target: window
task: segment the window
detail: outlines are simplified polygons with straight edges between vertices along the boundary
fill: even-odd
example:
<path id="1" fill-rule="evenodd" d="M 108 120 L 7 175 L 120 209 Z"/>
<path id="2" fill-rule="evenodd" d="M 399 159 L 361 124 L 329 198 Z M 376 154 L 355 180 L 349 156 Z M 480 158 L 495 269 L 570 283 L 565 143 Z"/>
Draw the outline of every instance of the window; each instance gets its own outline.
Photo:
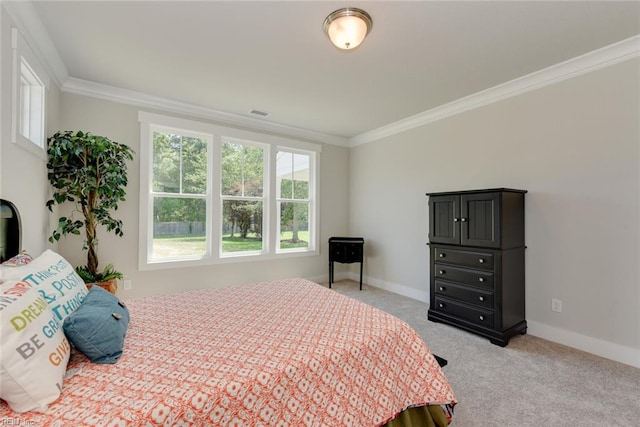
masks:
<path id="1" fill-rule="evenodd" d="M 161 260 L 187 258 L 201 258 L 207 254 L 206 239 L 208 169 L 208 159 L 207 152 L 210 145 L 210 138 L 206 135 L 191 134 L 180 130 L 153 128 L 152 133 L 152 187 L 151 191 L 152 207 L 152 237 L 149 258 L 157 261 Z"/>
<path id="2" fill-rule="evenodd" d="M 141 131 L 140 264 L 141 269 L 193 265 L 318 253 L 316 211 L 318 207 L 316 185 L 318 181 L 316 177 L 319 145 L 149 113 L 140 112 Z"/>
<path id="3" fill-rule="evenodd" d="M 221 251 L 223 255 L 235 253 L 259 253 L 264 250 L 263 241 L 264 192 L 263 188 L 264 184 L 265 160 L 264 149 L 254 144 L 224 138 L 222 144 L 221 192 L 222 218 L 222 244 Z"/>
<path id="4" fill-rule="evenodd" d="M 278 250 L 283 250 L 299 248 L 308 248 L 310 240 L 309 229 L 309 214 L 312 210 L 311 205 L 312 200 L 309 186 L 310 176 L 311 155 L 296 153 L 280 149 L 277 154 L 276 171 L 277 187 L 278 219 L 279 228 L 278 237 Z"/>
<path id="5" fill-rule="evenodd" d="M 40 147 L 44 147 L 44 85 L 30 66 L 26 59 L 21 58 L 20 87 L 20 106 L 19 110 L 20 120 L 20 133 L 22 136 Z"/>
<path id="6" fill-rule="evenodd" d="M 30 150 L 34 150 L 44 157 L 45 139 L 45 119 L 46 107 L 45 98 L 48 81 L 47 75 L 41 68 L 34 54 L 16 28 L 12 28 L 12 49 L 13 71 L 12 94 L 13 101 L 12 110 L 12 141 Z"/>

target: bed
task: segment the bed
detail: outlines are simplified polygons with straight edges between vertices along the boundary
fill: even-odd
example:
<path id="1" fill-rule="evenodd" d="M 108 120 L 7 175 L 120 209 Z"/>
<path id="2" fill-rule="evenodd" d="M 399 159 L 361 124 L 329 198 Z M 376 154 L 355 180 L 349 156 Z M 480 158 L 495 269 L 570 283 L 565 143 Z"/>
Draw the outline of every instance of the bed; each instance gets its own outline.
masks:
<path id="1" fill-rule="evenodd" d="M 401 419 L 434 415 L 434 426 L 450 422 L 456 399 L 440 367 L 419 335 L 408 325 L 396 317 L 307 280 L 297 278 L 221 288 L 208 289 L 130 300 L 123 302 L 130 318 L 121 354 L 114 363 L 92 363 L 78 348 L 71 348 L 60 393 L 44 413 L 33 411 L 18 413 L 0 400 L 0 418 L 20 425 L 75 426 L 353 426 L 408 425 Z M 3 359 L 9 348 L 3 335 Z M 8 282 L 0 285 L 6 292 Z"/>

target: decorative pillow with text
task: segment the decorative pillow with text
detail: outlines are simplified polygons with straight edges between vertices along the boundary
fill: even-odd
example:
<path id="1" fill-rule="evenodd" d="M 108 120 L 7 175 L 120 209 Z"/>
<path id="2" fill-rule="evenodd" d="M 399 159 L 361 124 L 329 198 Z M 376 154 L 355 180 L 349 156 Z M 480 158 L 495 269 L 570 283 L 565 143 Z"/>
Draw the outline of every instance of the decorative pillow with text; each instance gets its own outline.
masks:
<path id="1" fill-rule="evenodd" d="M 13 279 L 25 281 L 33 286 L 40 294 L 51 308 L 59 321 L 63 320 L 77 309 L 88 292 L 86 285 L 68 261 L 52 250 L 48 250 L 28 264 L 4 270 L 4 280 Z"/>
<path id="2" fill-rule="evenodd" d="M 37 411 L 45 412 L 50 404 L 59 398 L 70 354 L 71 347 L 63 332 L 62 323 L 57 317 L 33 284 L 27 282 L 11 280 L 0 285 L 0 336 L 2 347 L 0 354 L 0 398 L 4 399 L 15 412 Z"/>

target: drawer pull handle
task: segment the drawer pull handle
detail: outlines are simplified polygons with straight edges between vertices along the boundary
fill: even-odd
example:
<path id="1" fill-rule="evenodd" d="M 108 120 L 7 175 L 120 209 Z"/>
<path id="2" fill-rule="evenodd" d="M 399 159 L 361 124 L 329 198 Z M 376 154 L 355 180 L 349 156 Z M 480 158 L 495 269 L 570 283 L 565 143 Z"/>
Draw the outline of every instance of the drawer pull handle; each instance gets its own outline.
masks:
<path id="1" fill-rule="evenodd" d="M 439 303 L 439 308 L 443 308 L 446 306 L 442 303 Z"/>
<path id="2" fill-rule="evenodd" d="M 447 272 L 444 270 L 439 270 L 439 274 L 442 275 L 443 275 Z"/>
<path id="3" fill-rule="evenodd" d="M 484 297 L 483 296 L 479 296 L 479 301 L 483 302 L 484 301 Z"/>
<path id="4" fill-rule="evenodd" d="M 445 287 L 444 286 L 440 286 L 439 289 L 442 293 L 443 292 L 445 291 Z"/>
<path id="5" fill-rule="evenodd" d="M 441 258 L 443 258 L 447 255 L 444 253 L 440 253 L 439 256 Z"/>
<path id="6" fill-rule="evenodd" d="M 479 282 L 483 283 L 485 280 L 483 277 L 480 277 L 479 280 Z"/>
<path id="7" fill-rule="evenodd" d="M 455 217 L 453 219 L 454 222 L 458 222 L 459 220 L 459 218 Z"/>
<path id="8" fill-rule="evenodd" d="M 484 316 L 482 315 L 480 315 L 479 318 L 480 321 L 484 321 Z"/>
<path id="9" fill-rule="evenodd" d="M 485 262 L 485 260 L 481 258 L 477 261 L 479 261 L 480 264 L 481 262 L 481 264 Z"/>
<path id="10" fill-rule="evenodd" d="M 467 220 L 467 218 L 463 217 L 461 218 L 461 222 L 466 222 Z"/>

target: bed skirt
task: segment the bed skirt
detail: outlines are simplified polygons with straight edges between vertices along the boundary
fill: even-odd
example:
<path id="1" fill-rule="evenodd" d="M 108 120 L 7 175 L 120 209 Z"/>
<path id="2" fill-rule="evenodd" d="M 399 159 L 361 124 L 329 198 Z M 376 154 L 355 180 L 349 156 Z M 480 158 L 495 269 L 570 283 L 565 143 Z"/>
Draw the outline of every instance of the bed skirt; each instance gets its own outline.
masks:
<path id="1" fill-rule="evenodd" d="M 447 407 L 446 409 L 439 405 L 430 405 L 425 406 L 409 408 L 403 411 L 396 417 L 381 426 L 383 427 L 445 427 L 449 425 L 452 413 L 452 407 Z"/>

